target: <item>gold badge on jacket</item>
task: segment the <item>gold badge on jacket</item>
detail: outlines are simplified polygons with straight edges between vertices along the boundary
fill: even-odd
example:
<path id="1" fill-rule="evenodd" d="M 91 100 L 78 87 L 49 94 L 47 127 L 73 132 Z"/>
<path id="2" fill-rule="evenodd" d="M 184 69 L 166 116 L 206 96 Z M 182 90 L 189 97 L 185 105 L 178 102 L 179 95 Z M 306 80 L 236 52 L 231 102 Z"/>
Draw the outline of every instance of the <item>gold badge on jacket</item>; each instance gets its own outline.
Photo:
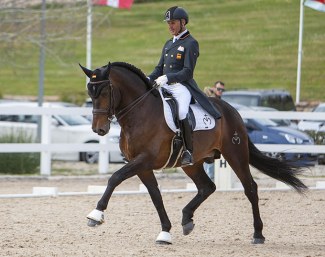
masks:
<path id="1" fill-rule="evenodd" d="M 182 54 L 181 53 L 177 53 L 176 59 L 180 60 L 182 58 Z"/>

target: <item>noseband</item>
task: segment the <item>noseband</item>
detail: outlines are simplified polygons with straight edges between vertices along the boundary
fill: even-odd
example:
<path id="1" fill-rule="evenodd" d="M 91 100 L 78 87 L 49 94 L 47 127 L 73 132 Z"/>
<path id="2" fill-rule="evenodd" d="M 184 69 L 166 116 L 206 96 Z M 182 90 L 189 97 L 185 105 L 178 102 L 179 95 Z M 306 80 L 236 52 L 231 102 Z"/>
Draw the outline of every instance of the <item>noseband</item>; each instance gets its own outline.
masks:
<path id="1" fill-rule="evenodd" d="M 108 78 L 107 80 L 98 81 L 94 82 L 89 82 L 88 85 L 93 85 L 98 87 L 96 90 L 96 94 L 92 95 L 96 98 L 98 97 L 101 91 L 105 86 L 109 87 L 110 95 L 110 105 L 107 110 L 105 109 L 93 109 L 92 113 L 95 114 L 108 115 L 108 120 L 111 122 L 113 118 L 114 114 L 119 122 L 124 116 L 125 117 L 127 113 L 129 113 L 137 105 L 149 95 L 153 90 L 158 88 L 158 85 L 155 83 L 150 90 L 136 99 L 117 113 L 118 114 L 115 114 L 114 93 L 113 87 L 111 82 Z"/>

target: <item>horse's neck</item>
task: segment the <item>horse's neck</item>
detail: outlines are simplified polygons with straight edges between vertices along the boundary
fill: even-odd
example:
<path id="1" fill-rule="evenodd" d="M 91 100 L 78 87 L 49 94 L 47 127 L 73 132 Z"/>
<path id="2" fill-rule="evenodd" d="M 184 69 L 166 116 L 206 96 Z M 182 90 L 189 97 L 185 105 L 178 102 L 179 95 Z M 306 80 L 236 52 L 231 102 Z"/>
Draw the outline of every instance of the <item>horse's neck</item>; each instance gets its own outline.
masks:
<path id="1" fill-rule="evenodd" d="M 125 120 L 129 120 L 134 117 L 138 122 L 149 116 L 153 113 L 159 114 L 159 105 L 161 105 L 161 112 L 162 110 L 162 103 L 160 98 L 155 96 L 151 93 L 149 93 L 147 87 L 142 79 L 135 74 L 129 71 L 130 75 L 124 71 L 116 70 L 116 72 L 112 72 L 110 78 L 111 78 L 115 93 L 115 100 L 117 101 L 115 105 L 115 111 L 118 119 L 120 115 L 121 124 Z M 140 109 L 146 111 L 139 111 Z"/>

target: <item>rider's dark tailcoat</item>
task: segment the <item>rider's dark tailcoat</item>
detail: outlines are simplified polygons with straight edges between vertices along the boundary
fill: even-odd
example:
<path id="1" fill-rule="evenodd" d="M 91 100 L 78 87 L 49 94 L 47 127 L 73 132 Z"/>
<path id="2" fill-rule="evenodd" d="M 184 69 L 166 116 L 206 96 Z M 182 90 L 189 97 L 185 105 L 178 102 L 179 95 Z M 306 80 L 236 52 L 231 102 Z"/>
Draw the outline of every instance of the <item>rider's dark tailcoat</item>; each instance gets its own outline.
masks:
<path id="1" fill-rule="evenodd" d="M 208 112 L 216 119 L 220 118 L 221 116 L 217 109 L 211 104 L 206 96 L 199 88 L 197 84 L 193 78 L 193 74 L 197 59 L 199 55 L 199 46 L 198 42 L 194 39 L 188 30 L 180 39 L 173 43 L 172 39 L 168 40 L 165 44 L 162 50 L 162 54 L 158 64 L 155 68 L 153 72 L 149 75 L 150 81 L 153 81 L 159 77 L 159 76 L 166 75 L 168 79 L 168 84 L 180 83 L 186 86 L 196 101 Z"/>

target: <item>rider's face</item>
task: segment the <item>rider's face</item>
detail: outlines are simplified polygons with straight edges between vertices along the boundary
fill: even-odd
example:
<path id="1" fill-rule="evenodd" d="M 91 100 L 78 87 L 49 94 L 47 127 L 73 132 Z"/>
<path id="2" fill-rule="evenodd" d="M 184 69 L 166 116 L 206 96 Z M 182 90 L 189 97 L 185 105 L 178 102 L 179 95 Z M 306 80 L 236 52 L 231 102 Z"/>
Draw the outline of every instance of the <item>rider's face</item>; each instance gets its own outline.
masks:
<path id="1" fill-rule="evenodd" d="M 167 21 L 170 33 L 174 36 L 177 36 L 182 30 L 183 32 L 183 29 L 181 25 L 181 21 L 179 20 L 169 20 L 171 21 Z"/>

